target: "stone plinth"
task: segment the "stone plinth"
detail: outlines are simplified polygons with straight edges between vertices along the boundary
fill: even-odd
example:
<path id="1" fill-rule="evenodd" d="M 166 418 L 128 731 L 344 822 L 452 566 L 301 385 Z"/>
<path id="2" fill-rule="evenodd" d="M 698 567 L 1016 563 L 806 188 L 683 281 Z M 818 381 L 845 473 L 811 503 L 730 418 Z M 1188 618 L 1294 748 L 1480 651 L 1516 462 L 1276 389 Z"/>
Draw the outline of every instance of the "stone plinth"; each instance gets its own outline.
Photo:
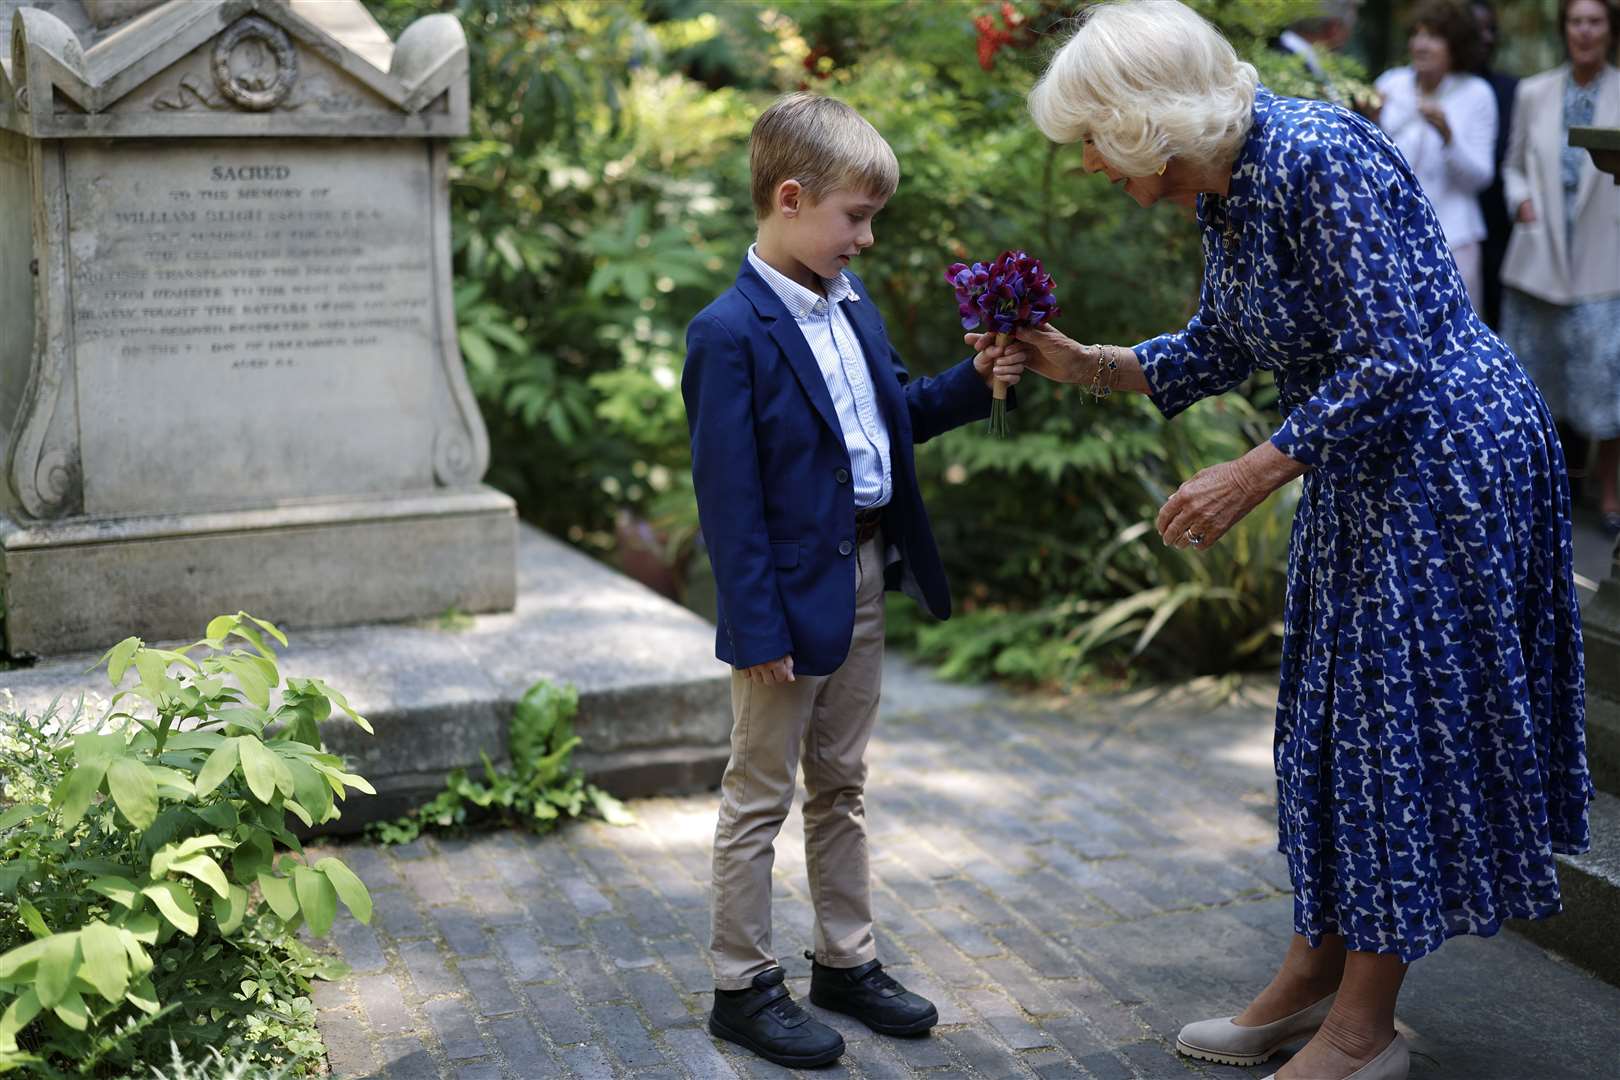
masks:
<path id="1" fill-rule="evenodd" d="M 397 816 L 442 790 L 446 772 L 458 766 L 481 769 L 480 753 L 505 762 L 507 725 L 522 694 L 540 678 L 577 686 L 581 704 L 575 727 L 583 741 L 574 758 L 595 781 L 624 796 L 699 790 L 717 785 L 730 753 L 729 668 L 714 658 L 712 624 L 527 525 L 518 527 L 518 593 L 515 611 L 470 619 L 296 631 L 279 662 L 284 676 L 322 678 L 345 693 L 376 729 L 370 736 L 346 721 L 329 723 L 323 737 L 378 789 L 377 797 L 357 797 L 331 831 L 355 832 L 369 821 Z M 17 708 L 36 717 L 56 698 L 71 703 L 85 693 L 112 696 L 104 671 L 91 671 L 100 653 L 89 652 L 45 660 L 32 668 L 0 673 L 0 687 L 13 691 Z M 203 627 L 188 626 L 184 640 L 195 640 Z"/>
<path id="2" fill-rule="evenodd" d="M 467 46 L 459 24 L 449 15 L 424 17 L 392 43 L 356 0 L 0 0 L 0 26 L 11 46 L 0 66 L 0 427 L 7 445 L 0 538 L 6 590 L 6 648 L 16 655 L 89 649 L 134 632 L 151 638 L 190 633 L 209 615 L 240 608 L 293 625 L 329 625 L 511 607 L 515 511 L 511 500 L 479 484 L 488 462 L 488 439 L 461 366 L 451 294 L 447 139 L 467 131 Z"/>

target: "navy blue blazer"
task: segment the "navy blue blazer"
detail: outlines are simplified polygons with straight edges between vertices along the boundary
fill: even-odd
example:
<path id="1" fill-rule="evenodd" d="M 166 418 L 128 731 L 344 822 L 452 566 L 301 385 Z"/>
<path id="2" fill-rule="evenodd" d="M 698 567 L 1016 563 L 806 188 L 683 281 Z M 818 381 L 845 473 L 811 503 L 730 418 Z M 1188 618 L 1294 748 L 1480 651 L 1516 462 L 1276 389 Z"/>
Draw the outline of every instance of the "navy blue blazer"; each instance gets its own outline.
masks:
<path id="1" fill-rule="evenodd" d="M 856 566 L 855 511 L 850 459 L 829 392 L 812 350 L 786 307 L 745 258 L 734 285 L 701 312 L 689 325 L 682 387 L 691 434 L 693 470 L 701 526 L 716 578 L 718 597 L 717 657 L 739 669 L 793 655 L 796 674 L 831 675 L 846 659 L 853 634 Z M 888 340 L 882 319 L 859 277 L 848 273 L 860 300 L 844 306 L 868 363 L 872 385 L 891 438 L 892 495 L 882 522 L 887 543 L 900 557 L 885 569 L 885 588 L 905 590 L 941 620 L 951 613 L 947 583 L 916 479 L 913 444 L 989 414 L 991 393 L 968 359 L 935 377 L 911 379 Z"/>

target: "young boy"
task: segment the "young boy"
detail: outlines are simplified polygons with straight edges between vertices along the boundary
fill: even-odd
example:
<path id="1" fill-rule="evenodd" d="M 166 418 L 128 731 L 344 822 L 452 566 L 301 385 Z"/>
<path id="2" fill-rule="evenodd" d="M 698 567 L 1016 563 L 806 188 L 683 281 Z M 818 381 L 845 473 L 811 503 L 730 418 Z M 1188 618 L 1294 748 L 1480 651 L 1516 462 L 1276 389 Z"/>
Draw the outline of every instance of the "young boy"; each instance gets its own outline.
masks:
<path id="1" fill-rule="evenodd" d="M 804 814 L 807 868 L 815 915 L 810 1001 L 893 1035 L 922 1035 L 938 1021 L 935 1007 L 888 976 L 875 956 L 863 798 L 866 747 L 877 716 L 884 642 L 884 590 L 900 587 L 942 620 L 950 613 L 947 585 L 918 488 L 911 445 L 990 413 L 992 375 L 1017 377 L 1022 365 L 1016 356 L 994 363 L 983 353 L 933 378 L 909 379 L 863 283 L 845 268 L 873 242 L 872 221 L 898 187 L 899 167 L 890 146 L 854 109 L 829 98 L 800 92 L 779 99 L 757 120 L 750 139 L 751 182 L 759 232 L 732 287 L 692 320 L 683 380 L 700 517 L 718 588 L 717 657 L 731 665 L 734 726 L 714 844 L 712 950 L 717 985 L 709 1030 L 778 1064 L 799 1067 L 832 1063 L 845 1049 L 841 1036 L 794 1005 L 771 947 L 771 880 L 774 841 L 791 805 L 801 752 L 807 793 Z"/>

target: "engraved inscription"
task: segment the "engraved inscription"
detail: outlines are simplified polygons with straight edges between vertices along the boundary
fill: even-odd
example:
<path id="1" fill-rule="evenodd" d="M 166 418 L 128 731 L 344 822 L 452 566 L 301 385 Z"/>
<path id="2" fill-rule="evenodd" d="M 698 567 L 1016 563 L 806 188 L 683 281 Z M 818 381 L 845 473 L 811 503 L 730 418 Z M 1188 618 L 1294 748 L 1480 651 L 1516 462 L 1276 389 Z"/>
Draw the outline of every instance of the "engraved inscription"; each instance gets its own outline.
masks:
<path id="1" fill-rule="evenodd" d="M 183 482 L 203 503 L 253 504 L 266 498 L 430 486 L 437 463 L 431 389 L 440 351 L 435 311 L 426 154 L 417 146 L 377 143 L 362 159 L 335 158 L 318 147 L 281 140 L 219 140 L 205 147 L 118 143 L 69 147 L 70 269 L 89 512 L 132 508 L 137 500 L 119 491 L 121 482 L 141 486 L 130 450 L 143 444 L 192 451 L 194 465 L 225 460 L 231 477 L 211 493 L 209 481 L 192 476 Z"/>

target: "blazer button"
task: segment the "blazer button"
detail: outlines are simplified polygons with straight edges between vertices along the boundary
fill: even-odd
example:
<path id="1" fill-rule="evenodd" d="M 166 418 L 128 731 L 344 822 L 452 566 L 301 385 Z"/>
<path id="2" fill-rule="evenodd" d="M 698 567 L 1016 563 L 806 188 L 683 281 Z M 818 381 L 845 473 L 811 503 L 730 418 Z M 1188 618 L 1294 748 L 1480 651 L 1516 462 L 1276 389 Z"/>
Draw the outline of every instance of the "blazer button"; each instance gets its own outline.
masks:
<path id="1" fill-rule="evenodd" d="M 844 556 L 848 556 L 854 551 L 854 546 L 852 542 L 846 539 L 840 542 L 838 549 L 840 555 Z"/>
<path id="2" fill-rule="evenodd" d="M 849 482 L 850 478 L 850 474 L 848 470 L 844 468 L 839 468 L 835 475 L 837 482 L 841 484 Z"/>

